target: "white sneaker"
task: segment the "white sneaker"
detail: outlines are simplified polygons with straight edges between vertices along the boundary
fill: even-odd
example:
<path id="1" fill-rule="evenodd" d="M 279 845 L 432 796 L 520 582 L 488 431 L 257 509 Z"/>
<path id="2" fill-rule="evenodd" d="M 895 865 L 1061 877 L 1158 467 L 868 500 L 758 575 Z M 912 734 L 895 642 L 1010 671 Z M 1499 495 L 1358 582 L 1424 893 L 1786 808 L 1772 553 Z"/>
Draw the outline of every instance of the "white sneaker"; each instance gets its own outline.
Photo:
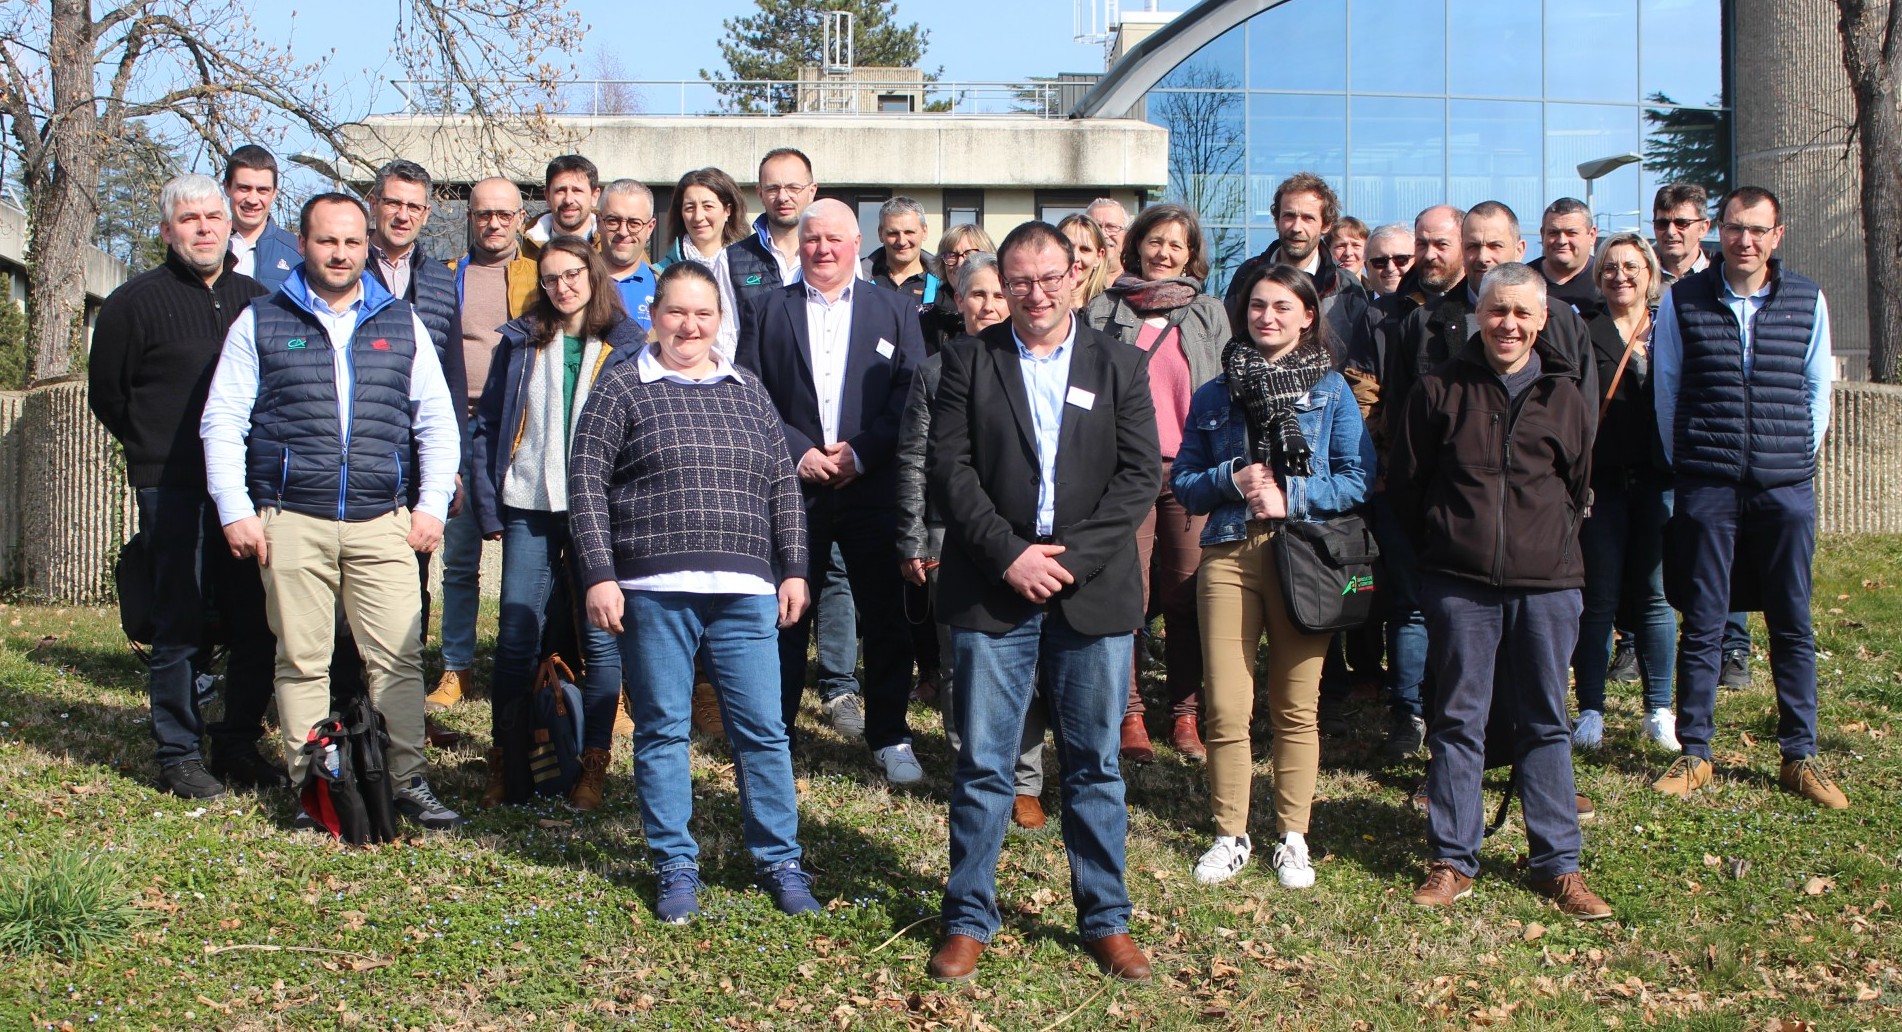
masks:
<path id="1" fill-rule="evenodd" d="M 1604 725 L 1602 712 L 1597 710 L 1582 710 L 1575 722 L 1572 736 L 1574 749 L 1596 750 L 1602 746 Z"/>
<path id="2" fill-rule="evenodd" d="M 1649 709 L 1643 720 L 1644 732 L 1649 739 L 1670 752 L 1680 753 L 1682 748 L 1675 732 L 1676 717 L 1673 709 L 1666 707 Z"/>
<path id="3" fill-rule="evenodd" d="M 881 761 L 887 781 L 892 785 L 909 785 L 922 780 L 924 773 L 909 742 L 901 743 L 876 750 L 875 756 Z"/>
<path id="4" fill-rule="evenodd" d="M 1198 860 L 1193 872 L 1195 880 L 1200 884 L 1213 885 L 1227 881 L 1244 868 L 1251 857 L 1252 847 L 1249 836 L 1217 836 L 1214 845 Z"/>
<path id="5" fill-rule="evenodd" d="M 1315 882 L 1315 873 L 1311 865 L 1309 853 L 1304 836 L 1290 832 L 1274 849 L 1271 855 L 1271 863 L 1282 886 L 1299 889 L 1312 887 Z"/>

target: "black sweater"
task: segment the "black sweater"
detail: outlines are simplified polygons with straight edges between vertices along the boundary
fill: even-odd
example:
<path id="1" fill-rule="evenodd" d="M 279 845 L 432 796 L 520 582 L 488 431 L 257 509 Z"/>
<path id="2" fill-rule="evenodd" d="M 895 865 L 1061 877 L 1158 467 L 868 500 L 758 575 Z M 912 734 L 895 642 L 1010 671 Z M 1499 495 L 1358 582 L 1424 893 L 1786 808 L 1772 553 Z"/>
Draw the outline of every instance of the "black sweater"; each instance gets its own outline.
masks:
<path id="1" fill-rule="evenodd" d="M 124 446 L 132 487 L 166 486 L 206 488 L 206 481 L 199 425 L 209 386 L 228 329 L 253 298 L 268 291 L 252 279 L 226 268 L 211 288 L 169 249 L 164 264 L 124 283 L 106 299 L 97 318 L 89 362 L 89 402 L 93 413 Z"/>

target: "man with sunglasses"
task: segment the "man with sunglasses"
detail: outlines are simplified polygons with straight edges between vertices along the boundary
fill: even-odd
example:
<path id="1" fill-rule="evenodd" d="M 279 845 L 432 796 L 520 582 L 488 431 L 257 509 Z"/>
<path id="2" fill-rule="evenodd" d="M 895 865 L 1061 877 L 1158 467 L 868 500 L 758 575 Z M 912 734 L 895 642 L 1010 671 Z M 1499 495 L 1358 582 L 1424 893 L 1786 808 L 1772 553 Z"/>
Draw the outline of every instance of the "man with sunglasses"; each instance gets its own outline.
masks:
<path id="1" fill-rule="evenodd" d="M 1817 761 L 1816 716 L 1817 690 L 1816 655 L 1810 612 L 1815 531 L 1815 473 L 1829 415 L 1832 366 L 1827 303 L 1818 285 L 1773 257 L 1785 234 L 1777 198 L 1765 188 L 1745 186 L 1730 192 L 1719 206 L 1722 262 L 1675 282 L 1659 302 L 1651 345 L 1655 405 L 1666 458 L 1675 473 L 1675 514 L 1666 541 L 1667 554 L 1682 565 L 1681 630 L 1677 663 L 1678 733 L 1684 752 L 1653 785 L 1661 793 L 1685 797 L 1711 784 L 1713 723 L 1725 618 L 1733 603 L 1734 570 L 1741 566 L 1745 585 L 1755 581 L 1769 634 L 1771 670 L 1777 692 L 1781 788 L 1826 809 L 1844 809 L 1850 804 Z"/>
<path id="2" fill-rule="evenodd" d="M 597 244 L 618 287 L 627 312 L 644 330 L 651 329 L 650 310 L 658 277 L 647 260 L 648 243 L 655 226 L 653 195 L 648 187 L 632 179 L 619 179 L 609 183 L 602 189 L 597 217 Z"/>
<path id="3" fill-rule="evenodd" d="M 1397 223 L 1379 227 L 1369 236 L 1365 248 L 1363 282 L 1375 300 L 1398 291 L 1403 278 L 1413 262 L 1415 242 L 1413 233 L 1407 226 Z"/>

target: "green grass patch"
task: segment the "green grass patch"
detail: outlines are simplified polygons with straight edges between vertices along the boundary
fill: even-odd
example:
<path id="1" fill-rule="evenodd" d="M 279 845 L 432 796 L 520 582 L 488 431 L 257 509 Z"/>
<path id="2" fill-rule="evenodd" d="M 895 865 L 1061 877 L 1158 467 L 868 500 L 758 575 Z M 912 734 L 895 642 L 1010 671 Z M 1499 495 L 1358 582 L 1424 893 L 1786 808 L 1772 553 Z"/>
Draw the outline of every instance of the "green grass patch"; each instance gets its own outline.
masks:
<path id="1" fill-rule="evenodd" d="M 81 958 L 96 949 L 123 942 L 142 916 L 122 883 L 122 872 L 111 862 L 76 845 L 55 850 L 30 865 L 17 859 L 0 871 L 0 952 L 23 956 L 41 951 L 65 958 Z"/>

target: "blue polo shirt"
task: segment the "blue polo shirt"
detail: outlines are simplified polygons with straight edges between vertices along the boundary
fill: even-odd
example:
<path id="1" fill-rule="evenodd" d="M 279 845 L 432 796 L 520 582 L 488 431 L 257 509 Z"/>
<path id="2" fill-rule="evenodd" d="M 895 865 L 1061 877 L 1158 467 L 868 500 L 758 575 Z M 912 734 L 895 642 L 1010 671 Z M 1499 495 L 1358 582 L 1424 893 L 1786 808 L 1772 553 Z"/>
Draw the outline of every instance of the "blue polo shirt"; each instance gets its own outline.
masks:
<path id="1" fill-rule="evenodd" d="M 655 293 L 657 276 L 651 264 L 643 260 L 632 274 L 616 281 L 627 312 L 644 330 L 651 330 L 651 314 L 650 309 Z"/>

